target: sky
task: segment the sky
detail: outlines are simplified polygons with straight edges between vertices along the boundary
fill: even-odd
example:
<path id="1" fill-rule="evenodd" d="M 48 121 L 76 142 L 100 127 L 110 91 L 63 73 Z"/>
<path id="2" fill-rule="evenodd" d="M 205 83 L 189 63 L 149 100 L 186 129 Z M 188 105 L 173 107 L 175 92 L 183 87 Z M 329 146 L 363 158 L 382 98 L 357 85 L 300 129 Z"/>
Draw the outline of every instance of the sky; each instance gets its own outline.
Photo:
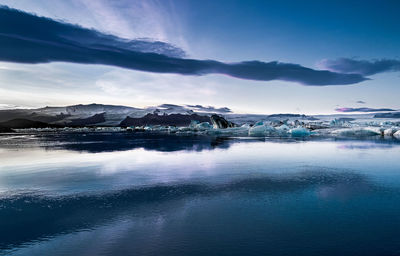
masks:
<path id="1" fill-rule="evenodd" d="M 35 0 L 0 0 L 0 104 L 0 108 L 54 106 L 96 103 L 142 107 L 167 103 L 227 107 L 238 113 L 285 113 L 328 114 L 342 112 L 360 112 L 396 110 L 400 109 L 400 20 L 398 16 L 400 1 L 258 1 L 211 0 L 141 1 L 70 0 L 60 1 Z"/>

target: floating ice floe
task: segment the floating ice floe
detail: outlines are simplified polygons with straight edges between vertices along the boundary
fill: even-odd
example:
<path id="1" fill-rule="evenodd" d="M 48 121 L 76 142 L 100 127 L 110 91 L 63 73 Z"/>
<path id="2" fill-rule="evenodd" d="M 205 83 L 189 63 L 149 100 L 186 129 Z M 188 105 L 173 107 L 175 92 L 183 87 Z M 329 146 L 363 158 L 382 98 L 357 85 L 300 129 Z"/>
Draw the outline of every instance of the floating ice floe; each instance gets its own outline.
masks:
<path id="1" fill-rule="evenodd" d="M 271 135 L 276 133 L 276 132 L 275 128 L 261 121 L 259 121 L 251 127 L 249 128 L 248 133 L 249 136 L 256 136 L 254 137 L 262 136 L 266 136 Z"/>
<path id="2" fill-rule="evenodd" d="M 398 130 L 397 128 L 393 127 L 389 128 L 388 128 L 384 130 L 384 136 L 393 136 Z"/>
<path id="3" fill-rule="evenodd" d="M 289 132 L 293 137 L 303 137 L 311 135 L 311 132 L 307 129 L 303 127 L 295 127 L 297 128 L 290 129 Z"/>
<path id="4" fill-rule="evenodd" d="M 275 128 L 276 132 L 281 135 L 285 135 L 289 133 L 290 129 L 290 127 L 288 125 L 284 124 L 280 126 Z"/>
<path id="5" fill-rule="evenodd" d="M 263 122 L 257 122 L 253 127 L 249 128 L 248 133 L 248 135 L 253 137 L 264 136 L 287 136 L 300 137 L 307 136 L 311 135 L 311 131 L 305 128 L 300 126 L 296 127 L 292 127 L 292 128 L 286 124 L 283 124 L 279 126 L 275 127 L 272 126 Z"/>
<path id="6" fill-rule="evenodd" d="M 382 128 L 378 127 L 354 127 L 352 128 L 347 128 L 335 130 L 331 133 L 334 135 L 349 137 L 356 137 L 373 136 L 382 135 Z"/>
<path id="7" fill-rule="evenodd" d="M 345 117 L 328 120 L 309 121 L 305 120 L 300 121 L 296 120 L 273 120 L 259 121 L 253 124 L 244 124 L 239 126 L 222 118 L 215 117 L 209 121 L 215 120 L 213 122 L 204 122 L 192 121 L 188 126 L 182 127 L 163 125 L 150 125 L 123 127 L 75 127 L 53 128 L 41 128 L 15 129 L 15 131 L 28 132 L 26 131 L 39 132 L 136 132 L 145 132 L 179 134 L 183 134 L 187 135 L 194 134 L 206 134 L 211 135 L 234 136 L 267 137 L 304 137 L 308 136 L 329 137 L 376 137 L 395 138 L 400 140 L 400 122 L 394 121 L 378 121 L 363 120 L 357 121 L 354 119 Z"/>

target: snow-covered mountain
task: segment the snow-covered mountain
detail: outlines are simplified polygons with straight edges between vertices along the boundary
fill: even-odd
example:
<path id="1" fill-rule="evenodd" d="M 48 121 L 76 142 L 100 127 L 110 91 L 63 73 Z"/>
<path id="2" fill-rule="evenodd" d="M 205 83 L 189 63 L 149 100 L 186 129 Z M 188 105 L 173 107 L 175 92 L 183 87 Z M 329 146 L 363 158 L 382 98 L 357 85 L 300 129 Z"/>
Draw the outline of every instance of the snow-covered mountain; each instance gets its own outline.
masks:
<path id="1" fill-rule="evenodd" d="M 373 113 L 353 114 L 318 115 L 312 116 L 297 114 L 275 114 L 271 115 L 249 114 L 234 114 L 228 107 L 217 108 L 210 106 L 165 104 L 143 108 L 138 108 L 125 106 L 96 104 L 88 104 L 86 105 L 80 104 L 71 106 L 59 107 L 48 107 L 33 109 L 14 109 L 0 110 L 0 122 L 4 122 L 16 119 L 26 119 L 32 121 L 37 121 L 55 125 L 68 126 L 85 126 L 89 125 L 106 126 L 118 126 L 124 120 L 128 118 L 141 118 L 149 114 L 153 114 L 162 116 L 175 114 L 186 115 L 210 116 L 213 114 L 221 115 L 230 121 L 239 125 L 246 123 L 252 124 L 258 121 L 264 121 L 285 120 L 292 121 L 297 120 L 306 122 L 319 121 L 328 121 L 336 119 L 347 118 L 359 121 L 384 120 L 378 115 Z M 390 116 L 384 115 L 385 119 L 389 118 L 398 121 L 398 115 L 391 113 Z"/>
<path id="2" fill-rule="evenodd" d="M 54 124 L 66 125 L 70 124 L 83 125 L 99 125 L 114 126 L 119 125 L 121 121 L 128 117 L 135 118 L 139 118 L 151 113 L 152 114 L 164 115 L 177 114 L 189 115 L 193 114 L 204 115 L 206 116 L 215 113 L 220 114 L 232 112 L 227 108 L 217 108 L 210 106 L 205 107 L 200 105 L 186 105 L 182 106 L 173 104 L 164 104 L 157 106 L 152 106 L 144 108 L 139 108 L 124 106 L 96 104 L 94 104 L 83 105 L 83 104 L 61 107 L 47 107 L 35 109 L 14 109 L 0 110 L 0 122 L 8 121 L 17 118 L 21 118 L 35 121 L 39 121 Z"/>

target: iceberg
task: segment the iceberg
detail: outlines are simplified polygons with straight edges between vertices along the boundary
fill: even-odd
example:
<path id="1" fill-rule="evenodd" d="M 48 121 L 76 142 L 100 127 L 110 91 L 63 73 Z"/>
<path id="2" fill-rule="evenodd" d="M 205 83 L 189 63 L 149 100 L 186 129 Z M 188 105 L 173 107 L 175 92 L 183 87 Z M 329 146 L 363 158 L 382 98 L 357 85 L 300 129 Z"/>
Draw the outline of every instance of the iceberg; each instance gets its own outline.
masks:
<path id="1" fill-rule="evenodd" d="M 255 125 L 248 130 L 248 135 L 251 136 L 255 137 L 260 136 L 285 136 L 290 135 L 294 137 L 300 137 L 307 136 L 311 135 L 311 131 L 301 126 L 295 127 L 296 128 L 291 128 L 287 124 L 283 124 L 277 127 L 274 127 L 263 122 L 257 122 Z"/>
<path id="2" fill-rule="evenodd" d="M 351 126 L 351 125 L 350 121 L 354 120 L 350 118 L 336 118 L 330 121 L 330 126 L 335 127 L 347 127 Z"/>
<path id="3" fill-rule="evenodd" d="M 203 123 L 198 123 L 195 127 L 195 129 L 203 131 L 212 129 L 214 127 L 208 122 L 201 122 Z"/>
<path id="4" fill-rule="evenodd" d="M 193 120 L 192 119 L 191 123 L 190 123 L 188 128 L 193 129 L 197 128 L 196 127 L 199 123 L 199 121 Z"/>
<path id="5" fill-rule="evenodd" d="M 381 128 L 375 127 L 356 127 L 352 128 L 348 128 L 335 130 L 331 133 L 339 136 L 343 136 L 348 137 L 346 136 L 352 137 L 350 136 L 358 137 L 371 136 L 375 136 L 382 135 L 382 131 Z"/>
<path id="6" fill-rule="evenodd" d="M 259 121 L 248 130 L 248 135 L 251 136 L 257 137 L 260 136 L 272 135 L 272 134 L 276 133 L 276 132 L 275 128 L 269 125 L 268 125 L 262 121 Z"/>
<path id="7" fill-rule="evenodd" d="M 297 137 L 302 137 L 311 135 L 311 132 L 307 129 L 303 127 L 295 127 L 297 128 L 290 129 L 289 132 L 292 135 L 290 136 Z"/>
<path id="8" fill-rule="evenodd" d="M 393 127 L 392 128 L 388 128 L 384 130 L 384 136 L 394 136 L 394 135 L 398 130 L 397 128 Z"/>
<path id="9" fill-rule="evenodd" d="M 287 135 L 289 133 L 290 129 L 290 127 L 288 125 L 284 124 L 280 126 L 275 128 L 277 133 L 280 135 Z"/>
<path id="10" fill-rule="evenodd" d="M 174 126 L 168 126 L 168 132 L 171 133 L 176 133 L 178 130 L 178 128 Z"/>
<path id="11" fill-rule="evenodd" d="M 246 127 L 232 127 L 234 128 L 218 129 L 211 129 L 207 131 L 207 134 L 212 135 L 217 135 L 236 136 L 248 136 L 248 128 Z"/>
<path id="12" fill-rule="evenodd" d="M 366 116 L 346 116 L 342 115 L 336 116 L 320 116 L 317 118 L 309 119 L 296 115 L 272 115 L 268 116 L 258 115 L 250 115 L 251 118 L 241 119 L 234 119 L 235 123 L 226 119 L 220 115 L 214 114 L 206 116 L 193 116 L 193 113 L 179 114 L 173 114 L 175 107 L 174 105 L 164 105 L 154 110 L 154 114 L 145 114 L 141 109 L 143 115 L 139 117 L 136 115 L 132 118 L 127 115 L 126 120 L 133 122 L 131 125 L 115 127 L 101 126 L 96 125 L 85 127 L 57 127 L 45 128 L 13 129 L 17 132 L 58 132 L 140 132 L 163 133 L 189 135 L 233 136 L 266 137 L 303 137 L 307 136 L 328 137 L 366 137 L 366 138 L 375 136 L 387 139 L 400 138 L 400 121 L 394 120 L 376 120 Z M 75 108 L 68 108 L 78 113 L 90 111 L 91 112 L 101 110 L 104 106 L 96 105 L 92 105 L 88 107 L 78 106 Z M 116 106 L 115 109 L 107 108 L 107 113 L 103 116 L 107 117 L 122 109 Z M 128 115 L 134 110 L 130 108 L 123 112 Z M 86 117 L 78 115 L 73 117 L 82 119 Z M 42 111 L 48 112 L 51 108 L 47 108 Z M 253 123 L 257 119 L 261 121 Z M 296 120 L 292 117 L 301 118 Z M 164 106 L 168 111 L 163 110 Z M 52 109 L 52 114 L 56 109 Z M 235 116 L 227 115 L 231 118 Z M 137 119 L 141 119 L 139 123 Z"/>

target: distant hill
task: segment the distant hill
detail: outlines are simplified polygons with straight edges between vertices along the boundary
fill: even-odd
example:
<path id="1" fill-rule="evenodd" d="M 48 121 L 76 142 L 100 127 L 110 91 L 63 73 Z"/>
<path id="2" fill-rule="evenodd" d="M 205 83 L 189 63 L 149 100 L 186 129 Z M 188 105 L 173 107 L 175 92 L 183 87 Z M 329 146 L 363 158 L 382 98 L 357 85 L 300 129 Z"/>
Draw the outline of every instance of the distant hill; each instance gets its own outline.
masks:
<path id="1" fill-rule="evenodd" d="M 342 118 L 337 118 L 336 121 L 341 122 L 349 122 L 357 120 L 353 118 L 341 117 Z"/>
<path id="2" fill-rule="evenodd" d="M 0 127 L 0 133 L 11 133 L 15 131 L 11 129 L 12 128 L 4 127 Z"/>
<path id="3" fill-rule="evenodd" d="M 388 113 L 379 113 L 374 115 L 374 118 L 400 118 L 400 112 L 392 112 Z"/>
<path id="4" fill-rule="evenodd" d="M 96 114 L 90 117 L 81 119 L 74 119 L 67 125 L 72 126 L 85 126 L 92 125 L 105 122 L 106 121 L 105 117 L 105 113 L 99 113 L 101 114 Z"/>
<path id="5" fill-rule="evenodd" d="M 132 118 L 141 118 L 148 114 L 157 114 L 161 115 L 165 114 L 169 115 L 174 114 L 179 114 L 186 115 L 197 114 L 203 116 L 210 116 L 215 113 L 230 113 L 229 109 L 225 107 L 221 108 L 217 108 L 210 106 L 204 107 L 200 105 L 184 105 L 164 104 L 156 106 L 151 106 L 144 108 L 139 108 L 115 105 L 93 104 L 88 104 L 86 105 L 80 104 L 78 105 L 60 107 L 46 107 L 34 109 L 14 109 L 0 110 L 0 122 L 3 122 L 18 118 L 65 126 L 77 126 L 92 125 L 117 126 L 128 116 Z"/>
<path id="6" fill-rule="evenodd" d="M 34 121 L 26 119 L 16 118 L 18 119 L 13 119 L 5 122 L 1 122 L 0 125 L 0 127 L 7 128 L 21 129 L 28 128 L 38 128 L 57 127 L 61 127 L 58 125 L 50 124 L 38 121 Z"/>
<path id="7" fill-rule="evenodd" d="M 46 126 L 50 125 L 71 126 L 114 126 L 125 125 L 130 126 L 135 125 L 140 126 L 145 124 L 154 125 L 158 124 L 163 125 L 176 125 L 180 126 L 190 124 L 190 121 L 194 119 L 210 122 L 209 118 L 214 114 L 222 115 L 226 120 L 239 125 L 246 123 L 252 124 L 258 121 L 274 121 L 278 120 L 282 121 L 287 120 L 292 121 L 296 120 L 303 121 L 316 121 L 331 120 L 339 118 L 347 118 L 362 119 L 375 117 L 376 118 L 399 118 L 400 112 L 394 113 L 366 114 L 350 114 L 318 115 L 309 116 L 311 115 L 285 113 L 277 114 L 239 114 L 233 113 L 229 108 L 223 107 L 217 108 L 212 106 L 190 105 L 160 104 L 162 105 L 139 108 L 126 106 L 98 104 L 79 104 L 77 105 L 54 107 L 47 107 L 32 109 L 16 109 L 0 110 L 0 122 L 4 122 L 16 119 L 23 119 L 46 123 Z M 166 114 L 169 117 L 161 117 Z M 268 108 L 264 110 L 268 113 Z"/>
<path id="8" fill-rule="evenodd" d="M 188 126 L 192 121 L 207 122 L 211 122 L 209 116 L 202 116 L 195 114 L 187 115 L 181 114 L 159 115 L 157 113 L 153 114 L 148 114 L 140 118 L 136 118 L 126 117 L 120 124 L 120 126 L 125 127 L 132 126 L 155 125 L 161 125 L 182 126 Z"/>
<path id="9" fill-rule="evenodd" d="M 293 118 L 301 119 L 306 120 L 319 120 L 316 118 L 311 116 L 307 116 L 303 114 L 271 114 L 273 115 L 268 115 L 268 119 L 276 119 Z"/>

